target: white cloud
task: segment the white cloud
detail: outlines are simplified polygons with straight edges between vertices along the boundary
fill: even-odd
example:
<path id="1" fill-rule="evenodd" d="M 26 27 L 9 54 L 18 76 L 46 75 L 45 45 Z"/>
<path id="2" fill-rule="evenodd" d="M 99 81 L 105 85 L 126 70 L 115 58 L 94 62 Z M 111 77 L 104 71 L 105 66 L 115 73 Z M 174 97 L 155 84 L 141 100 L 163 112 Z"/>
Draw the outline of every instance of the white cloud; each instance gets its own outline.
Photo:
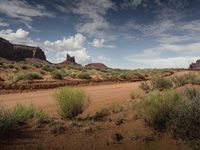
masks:
<path id="1" fill-rule="evenodd" d="M 186 57 L 181 56 L 179 57 L 174 57 L 162 58 L 146 59 L 137 59 L 133 58 L 131 61 L 129 58 L 129 62 L 130 61 L 137 64 L 138 65 L 134 67 L 141 68 L 139 67 L 144 68 L 188 68 L 190 63 L 193 62 L 194 62 L 198 59 L 200 58 L 198 57 L 190 57 L 184 56 Z"/>
<path id="2" fill-rule="evenodd" d="M 65 37 L 61 40 L 57 40 L 53 42 L 47 41 L 44 42 L 44 48 L 50 50 L 54 52 L 56 52 L 56 62 L 61 62 L 65 60 L 66 59 L 66 55 L 67 53 L 71 55 L 71 56 L 75 56 L 76 59 L 78 63 L 86 63 L 90 61 L 90 55 L 89 55 L 87 50 L 84 46 L 86 41 L 86 37 L 79 33 L 72 36 L 71 36 L 67 38 Z"/>
<path id="3" fill-rule="evenodd" d="M 179 45 L 173 44 L 164 44 L 159 46 L 159 47 L 147 49 L 146 51 L 153 51 L 164 52 L 169 51 L 178 52 L 185 53 L 198 52 L 200 48 L 200 43 L 191 43 L 189 44 L 183 44 Z"/>
<path id="4" fill-rule="evenodd" d="M 200 43 L 191 43 L 189 44 L 183 44 L 179 45 L 175 44 L 162 44 L 157 47 L 146 49 L 145 49 L 141 52 L 140 53 L 129 56 L 126 57 L 127 60 L 131 62 L 133 62 L 139 66 L 147 68 L 161 68 L 180 67 L 185 67 L 187 68 L 190 63 L 198 59 L 200 59 L 196 56 L 200 55 L 199 48 L 200 50 Z"/>
<path id="5" fill-rule="evenodd" d="M 105 40 L 103 39 L 94 39 L 92 43 L 92 46 L 98 48 L 102 48 L 104 45 Z"/>
<path id="6" fill-rule="evenodd" d="M 121 5 L 122 8 L 124 9 L 128 7 L 132 7 L 135 8 L 140 5 L 143 4 L 141 3 L 145 1 L 143 0 L 127 0 L 123 1 L 123 3 Z"/>
<path id="7" fill-rule="evenodd" d="M 199 34 L 200 30 L 200 27 L 199 29 L 200 24 L 200 20 L 194 20 L 192 21 L 184 23 L 181 27 L 180 25 L 181 30 L 183 30 L 187 32 L 189 31 L 190 32 L 194 32 L 192 33 L 198 32 Z"/>
<path id="8" fill-rule="evenodd" d="M 47 12 L 44 6 L 39 5 L 33 6 L 28 3 L 24 0 L 1 0 L 0 3 L 0 13 L 4 14 L 12 18 L 20 19 L 24 21 L 28 21 L 29 22 L 33 20 L 33 17 L 45 17 L 45 16 L 49 17 L 53 17 L 53 14 L 49 12 Z"/>
<path id="9" fill-rule="evenodd" d="M 24 30 L 20 28 L 17 30 L 16 31 L 16 32 L 11 29 L 1 30 L 0 33 L 0 37 L 4 38 L 8 40 L 13 43 L 18 44 L 22 44 L 31 45 L 33 46 L 37 44 L 29 37 L 29 32 Z"/>
<path id="10" fill-rule="evenodd" d="M 106 44 L 104 39 L 99 39 L 95 38 L 92 42 L 93 43 L 88 43 L 91 44 L 93 47 L 98 48 L 113 48 L 116 46 L 114 45 Z"/>
<path id="11" fill-rule="evenodd" d="M 71 36 L 67 38 L 65 37 L 61 40 L 57 40 L 53 42 L 47 41 L 44 42 L 44 44 L 46 47 L 47 48 L 54 51 L 74 51 L 84 48 L 84 44 L 86 40 L 86 37 L 81 34 L 77 33 L 79 34 L 77 34 L 73 36 Z"/>
<path id="12" fill-rule="evenodd" d="M 72 56 L 75 56 L 76 62 L 80 63 L 81 64 L 86 64 L 91 61 L 91 57 L 90 56 L 85 48 L 82 49 L 74 51 L 68 51 L 56 52 L 56 60 L 54 59 L 53 61 L 57 63 L 64 62 L 62 61 L 66 60 L 66 54 L 68 54 Z"/>
<path id="13" fill-rule="evenodd" d="M 109 29 L 109 22 L 105 19 L 104 15 L 105 16 L 108 10 L 114 7 L 114 2 L 113 4 L 111 0 L 83 0 L 85 1 L 79 0 L 76 4 L 72 11 L 73 13 L 81 16 L 81 21 L 77 26 L 76 28 L 78 32 L 85 33 L 90 34 L 88 35 L 95 36 L 93 35 L 100 37 L 104 36 L 105 32 L 104 31 L 108 29 Z"/>

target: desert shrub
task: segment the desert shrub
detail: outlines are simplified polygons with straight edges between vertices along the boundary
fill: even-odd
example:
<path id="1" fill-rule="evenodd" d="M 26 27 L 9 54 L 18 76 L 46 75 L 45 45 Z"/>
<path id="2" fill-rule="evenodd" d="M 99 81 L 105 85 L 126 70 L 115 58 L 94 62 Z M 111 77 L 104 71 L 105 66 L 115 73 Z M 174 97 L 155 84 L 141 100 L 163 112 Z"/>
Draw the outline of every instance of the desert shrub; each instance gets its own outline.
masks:
<path id="1" fill-rule="evenodd" d="M 45 71 L 50 72 L 54 71 L 54 68 L 48 65 L 45 65 L 41 68 Z"/>
<path id="2" fill-rule="evenodd" d="M 36 122 L 38 126 L 39 124 L 39 126 L 44 123 L 49 122 L 49 118 L 45 112 L 41 111 L 36 111 L 34 114 L 34 119 Z"/>
<path id="3" fill-rule="evenodd" d="M 63 132 L 64 130 L 64 124 L 62 122 L 58 122 L 52 121 L 49 125 L 49 126 L 51 133 L 55 134 L 59 134 Z"/>
<path id="4" fill-rule="evenodd" d="M 179 87 L 184 85 L 187 84 L 191 83 L 192 84 L 200 84 L 200 76 L 197 74 L 193 73 L 189 73 L 187 74 L 186 74 L 178 76 L 173 77 L 172 80 L 176 87 Z"/>
<path id="5" fill-rule="evenodd" d="M 0 137 L 2 137 L 6 132 L 6 131 L 10 129 L 14 126 L 19 125 L 19 123 L 26 121 L 27 119 L 31 119 L 31 118 L 35 120 L 38 125 L 40 125 L 46 121 L 47 121 L 47 116 L 44 112 L 40 111 L 39 111 L 32 105 L 24 106 L 20 104 L 19 104 L 10 110 L 7 110 L 2 107 L 0 107 Z"/>
<path id="6" fill-rule="evenodd" d="M 172 77 L 172 80 L 175 86 L 178 87 L 182 86 L 186 84 L 195 84 L 199 85 L 200 83 L 200 75 L 195 73 L 190 73 L 186 74 L 178 76 Z"/>
<path id="7" fill-rule="evenodd" d="M 136 71 L 135 76 L 137 76 L 139 79 L 144 80 L 145 79 L 147 75 L 145 73 L 137 72 Z"/>
<path id="8" fill-rule="evenodd" d="M 55 96 L 58 103 L 59 111 L 62 117 L 67 118 L 71 118 L 75 117 L 81 113 L 82 113 L 88 101 L 88 98 L 86 94 L 82 89 L 69 87 L 65 87 L 56 91 Z"/>
<path id="9" fill-rule="evenodd" d="M 191 74 L 190 83 L 192 84 L 199 85 L 200 83 L 200 75 L 198 74 L 193 74 L 192 76 Z"/>
<path id="10" fill-rule="evenodd" d="M 51 71 L 51 75 L 53 79 L 63 79 L 64 75 L 64 72 L 61 70 L 56 70 L 52 72 Z"/>
<path id="11" fill-rule="evenodd" d="M 46 72 L 42 70 L 41 69 L 39 73 L 43 75 L 47 74 L 46 73 Z"/>
<path id="12" fill-rule="evenodd" d="M 119 105 L 114 105 L 112 108 L 112 112 L 115 113 L 119 113 L 123 111 L 124 109 L 124 107 L 118 104 Z"/>
<path id="13" fill-rule="evenodd" d="M 20 104 L 19 104 L 15 106 L 11 112 L 12 123 L 17 123 L 22 122 L 30 118 L 33 118 L 34 116 L 35 111 L 35 107 L 32 105 L 28 106 L 24 106 Z"/>
<path id="14" fill-rule="evenodd" d="M 77 74 L 75 72 L 71 72 L 73 73 L 70 73 L 70 77 L 73 78 L 77 78 Z"/>
<path id="15" fill-rule="evenodd" d="M 147 84 L 149 83 L 145 81 L 140 83 L 140 88 L 146 92 L 147 93 L 151 91 L 152 89 L 151 85 Z"/>
<path id="16" fill-rule="evenodd" d="M 92 120 L 96 121 L 100 121 L 104 119 L 106 117 L 110 115 L 110 111 L 108 109 L 104 108 L 103 107 L 100 111 L 96 112 L 94 116 L 91 117 Z"/>
<path id="17" fill-rule="evenodd" d="M 37 68 L 41 68 L 42 66 L 42 64 L 36 63 L 32 64 Z"/>
<path id="18" fill-rule="evenodd" d="M 86 72 L 82 72 L 78 74 L 78 78 L 83 79 L 91 79 L 90 75 Z"/>
<path id="19" fill-rule="evenodd" d="M 8 67 L 10 68 L 14 68 L 16 67 L 12 64 L 9 64 Z"/>
<path id="20" fill-rule="evenodd" d="M 27 80 L 42 79 L 43 78 L 41 74 L 34 72 L 31 72 L 27 73 L 18 73 L 13 76 L 13 81 L 14 83 L 19 81 L 22 80 Z"/>
<path id="21" fill-rule="evenodd" d="M 182 86 L 189 83 L 188 82 L 187 76 L 183 75 L 182 76 L 178 76 L 172 77 L 172 81 L 173 81 L 176 87 L 178 87 Z"/>
<path id="22" fill-rule="evenodd" d="M 172 125 L 173 134 L 177 137 L 190 142 L 195 149 L 199 149 L 200 147 L 199 138 L 200 140 L 200 93 L 198 90 L 189 88 L 183 92 L 184 97 L 183 101 L 176 107 L 175 112 L 176 112 L 171 123 L 173 126 Z"/>
<path id="23" fill-rule="evenodd" d="M 121 71 L 123 72 L 119 73 L 119 78 L 124 79 L 131 79 L 135 76 L 134 75 L 133 71 Z"/>
<path id="24" fill-rule="evenodd" d="M 29 68 L 30 66 L 26 64 L 22 64 L 20 65 L 21 69 L 24 69 L 25 70 Z"/>
<path id="25" fill-rule="evenodd" d="M 131 92 L 130 97 L 132 99 L 143 99 L 145 95 L 145 93 L 139 90 L 133 90 L 135 91 Z"/>
<path id="26" fill-rule="evenodd" d="M 163 93 L 162 94 L 158 91 L 153 91 L 147 94 L 143 101 L 141 101 L 139 105 L 136 106 L 139 108 L 136 108 L 138 112 L 138 113 L 148 124 L 156 129 L 161 130 L 165 129 L 168 125 L 169 121 L 170 122 L 174 112 L 174 107 L 180 102 L 181 98 L 179 94 L 174 91 L 169 90 L 171 91 L 166 91 Z"/>
<path id="27" fill-rule="evenodd" d="M 168 129 L 176 138 L 180 138 L 183 140 L 187 141 L 191 145 L 193 149 L 199 149 L 200 147 L 199 138 L 200 140 L 200 125 L 199 127 L 200 121 L 200 93 L 197 89 L 189 88 L 184 91 L 180 93 L 170 90 L 162 92 L 157 91 L 153 91 L 147 94 L 147 95 L 144 99 L 139 101 L 134 107 L 137 111 L 137 112 L 144 120 L 147 124 L 159 130 Z"/>
<path id="28" fill-rule="evenodd" d="M 161 77 L 154 77 L 151 81 L 152 88 L 155 89 L 163 90 L 164 89 L 169 89 L 173 87 L 173 83 L 170 79 Z"/>
<path id="29" fill-rule="evenodd" d="M 2 107 L 0 107 L 0 137 L 4 134 L 7 129 L 9 128 L 10 124 L 11 120 L 10 122 L 11 117 L 10 119 L 10 113 Z"/>

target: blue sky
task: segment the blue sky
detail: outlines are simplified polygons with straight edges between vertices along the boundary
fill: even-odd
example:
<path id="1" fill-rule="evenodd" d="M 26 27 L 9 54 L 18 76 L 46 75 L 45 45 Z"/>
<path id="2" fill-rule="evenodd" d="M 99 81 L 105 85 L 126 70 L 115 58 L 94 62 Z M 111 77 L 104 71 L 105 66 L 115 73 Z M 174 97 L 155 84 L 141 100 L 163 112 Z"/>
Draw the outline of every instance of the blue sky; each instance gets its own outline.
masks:
<path id="1" fill-rule="evenodd" d="M 188 67 L 189 63 L 193 62 L 200 58 L 200 0 L 50 0 L 0 0 L 0 37 L 5 38 L 14 43 L 40 46 L 45 52 L 49 61 L 54 62 L 60 62 L 64 60 L 67 52 L 75 57 L 79 63 L 84 64 L 95 62 L 101 62 L 111 67 L 118 68 L 155 68 Z"/>

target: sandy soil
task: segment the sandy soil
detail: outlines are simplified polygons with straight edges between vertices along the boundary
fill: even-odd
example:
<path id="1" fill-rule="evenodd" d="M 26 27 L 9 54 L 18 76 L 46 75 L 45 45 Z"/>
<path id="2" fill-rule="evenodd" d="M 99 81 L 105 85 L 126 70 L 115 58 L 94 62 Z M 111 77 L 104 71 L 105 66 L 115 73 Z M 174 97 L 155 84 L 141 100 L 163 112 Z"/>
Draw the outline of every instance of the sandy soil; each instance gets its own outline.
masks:
<path id="1" fill-rule="evenodd" d="M 82 88 L 86 91 L 90 98 L 90 103 L 89 107 L 85 110 L 84 114 L 91 114 L 105 107 L 106 107 L 110 106 L 116 103 L 120 103 L 126 101 L 129 97 L 131 92 L 132 92 L 139 89 L 140 82 L 131 82 L 129 83 L 110 84 L 104 85 L 98 85 L 84 86 L 80 88 Z M 49 90 L 42 90 L 34 92 L 21 93 L 4 95 L 0 95 L 0 103 L 4 106 L 10 108 L 17 104 L 32 104 L 41 109 L 45 111 L 54 115 L 57 114 L 55 96 L 54 98 L 54 93 L 56 89 L 51 89 Z M 182 71 L 174 74 L 175 75 L 180 75 L 188 73 L 188 71 Z"/>
<path id="2" fill-rule="evenodd" d="M 84 111 L 83 115 L 91 115 L 103 108 L 110 108 L 117 104 L 125 108 L 122 112 L 115 114 L 111 113 L 106 120 L 94 122 L 90 120 L 89 121 L 77 122 L 77 124 L 72 126 L 69 121 L 63 120 L 65 126 L 65 130 L 61 134 L 55 135 L 50 132 L 48 125 L 41 128 L 36 128 L 33 121 L 29 120 L 6 135 L 9 136 L 4 140 L 0 142 L 0 149 L 5 150 L 11 149 L 16 150 L 28 149 L 31 150 L 39 149 L 60 150 L 99 150 L 103 149 L 108 150 L 128 150 L 132 149 L 139 150 L 153 149 L 158 150 L 165 150 L 169 149 L 174 150 L 188 150 L 187 145 L 181 141 L 174 140 L 170 135 L 155 132 L 150 128 L 147 127 L 141 119 L 134 119 L 133 111 L 129 101 L 128 100 L 131 92 L 139 89 L 140 82 L 132 82 L 131 83 L 127 83 L 100 85 L 86 86 L 82 87 L 90 97 L 91 102 L 88 108 Z M 1 104 L 10 108 L 17 104 L 33 104 L 37 107 L 42 109 L 52 115 L 57 116 L 56 105 L 55 99 L 53 95 L 56 89 L 50 90 L 43 90 L 36 92 L 20 93 L 16 94 L 0 95 Z M 124 138 L 118 143 L 113 142 L 111 137 L 118 132 Z M 118 125 L 116 123 L 117 118 L 123 117 L 125 120 L 122 124 Z M 176 73 L 176 75 L 184 74 L 189 72 L 185 71 Z M 135 132 L 139 133 L 139 138 L 135 139 Z M 149 138 L 150 134 L 154 135 Z M 89 128 L 89 130 L 84 130 Z"/>
<path id="3" fill-rule="evenodd" d="M 126 100 L 129 96 L 131 92 L 139 86 L 139 82 L 133 82 L 131 83 L 112 84 L 106 85 L 86 86 L 82 88 L 86 91 L 90 98 L 90 104 L 88 108 L 86 109 L 85 113 L 91 113 L 92 110 L 98 111 L 98 109 L 100 109 L 116 102 L 122 101 Z M 20 93 L 16 94 L 0 95 L 0 99 L 2 104 L 7 107 L 10 108 L 17 104 L 33 104 L 37 107 L 46 111 L 53 114 L 56 114 L 56 102 L 54 96 L 55 89 L 51 90 L 44 90 L 36 92 Z"/>

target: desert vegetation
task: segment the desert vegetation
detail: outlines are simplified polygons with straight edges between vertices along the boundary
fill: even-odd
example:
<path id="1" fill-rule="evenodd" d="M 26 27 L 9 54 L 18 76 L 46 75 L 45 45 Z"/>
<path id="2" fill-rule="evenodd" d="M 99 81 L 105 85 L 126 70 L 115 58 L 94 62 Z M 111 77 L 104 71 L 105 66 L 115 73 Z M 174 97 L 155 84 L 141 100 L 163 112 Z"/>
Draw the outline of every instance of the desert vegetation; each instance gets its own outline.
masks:
<path id="1" fill-rule="evenodd" d="M 131 94 L 131 98 L 134 99 L 134 109 L 137 115 L 147 124 L 151 127 L 161 132 L 170 132 L 175 138 L 180 139 L 186 141 L 190 144 L 193 149 L 199 149 L 200 147 L 199 143 L 200 135 L 200 130 L 199 126 L 200 120 L 199 121 L 200 115 L 200 109 L 199 105 L 200 101 L 200 93 L 198 89 L 190 87 L 186 88 L 185 89 L 177 92 L 176 88 L 188 84 L 194 84 L 199 85 L 198 78 L 199 78 L 198 74 L 186 74 L 181 76 L 174 76 L 176 77 L 166 79 L 162 78 L 158 78 L 159 80 L 154 79 L 149 83 L 142 83 L 140 87 L 147 93 L 142 96 L 137 96 L 135 92 Z M 159 84 L 155 83 L 155 81 L 159 81 Z"/>
<path id="2" fill-rule="evenodd" d="M 153 78 L 156 76 L 164 76 L 173 74 L 173 72 L 177 70 L 173 69 L 140 69 L 132 70 L 122 69 L 100 68 L 87 68 L 80 66 L 67 65 L 57 64 L 52 64 L 45 62 L 35 62 L 33 63 L 28 61 L 24 61 L 14 62 L 6 60 L 0 60 L 0 77 L 3 82 L 0 84 L 4 84 L 4 86 L 10 85 L 11 84 L 15 84 L 19 81 L 23 81 L 27 83 L 27 84 L 31 84 L 31 83 L 27 81 L 31 80 L 33 81 L 37 80 L 37 84 L 41 84 L 45 82 L 50 84 L 51 82 L 52 81 L 63 80 L 63 83 L 70 81 L 71 82 L 79 80 L 98 80 L 101 84 L 101 80 L 103 82 L 114 82 L 125 81 L 123 82 L 132 81 L 141 81 L 139 80 L 145 81 L 149 79 Z M 41 83 L 38 81 L 40 79 Z M 14 87 L 16 86 L 11 86 Z"/>
<path id="3" fill-rule="evenodd" d="M 39 79 L 43 79 L 42 75 L 40 73 L 34 72 L 29 72 L 23 73 L 25 72 L 21 72 L 16 74 L 12 77 L 12 82 L 16 83 L 17 82 L 21 80 L 32 80 Z"/>
<path id="4" fill-rule="evenodd" d="M 75 117 L 81 113 L 82 113 L 87 104 L 89 100 L 87 95 L 86 94 L 82 89 L 69 87 L 65 87 L 56 91 L 55 95 L 59 109 L 60 110 L 58 110 L 62 117 L 67 118 L 71 118 Z"/>
<path id="5" fill-rule="evenodd" d="M 11 109 L 5 109 L 5 108 L 1 106 L 0 111 L 0 137 L 3 137 L 6 132 L 12 128 L 16 126 L 19 126 L 19 124 L 29 119 L 34 119 L 37 125 L 40 125 L 46 121 L 48 117 L 43 111 L 39 110 L 38 110 L 32 105 L 26 106 L 19 104 L 10 110 Z"/>
<path id="6" fill-rule="evenodd" d="M 113 103 L 108 100 L 103 102 L 102 106 L 97 101 L 93 107 L 89 101 L 88 95 L 82 88 L 72 87 L 65 87 L 56 89 L 52 97 L 56 105 L 57 114 L 56 117 L 52 117 L 50 112 L 50 114 L 38 109 L 33 105 L 17 105 L 10 109 L 0 108 L 1 124 L 1 140 L 10 131 L 14 132 L 25 124 L 26 126 L 32 124 L 30 128 L 40 132 L 51 137 L 51 135 L 62 137 L 72 136 L 78 138 L 91 137 L 95 142 L 95 136 L 101 133 L 102 138 L 100 139 L 106 140 L 106 145 L 123 144 L 132 142 L 143 147 L 148 149 L 155 148 L 154 146 L 159 143 L 160 139 L 163 139 L 165 133 L 170 134 L 170 140 L 178 140 L 189 145 L 194 149 L 199 149 L 199 142 L 198 144 L 199 137 L 199 102 L 200 94 L 198 90 L 194 88 L 185 88 L 185 84 L 192 86 L 192 84 L 198 85 L 198 82 L 194 82 L 194 77 L 198 79 L 198 74 L 184 74 L 179 77 L 182 78 L 188 78 L 187 82 L 183 84 L 176 84 L 179 76 L 163 77 L 156 75 L 151 80 L 140 82 L 141 85 L 130 95 L 131 101 L 127 100 L 127 101 Z M 63 71 L 58 67 L 55 71 L 67 72 L 67 77 L 69 77 L 71 72 Z M 87 71 L 88 74 L 92 74 L 94 70 Z M 181 147 L 179 144 L 177 147 Z M 114 89 L 119 89 L 115 87 Z M 88 110 L 90 110 L 88 115 Z M 38 137 L 43 138 L 43 136 Z"/>
<path id="7" fill-rule="evenodd" d="M 53 79 L 63 79 L 63 78 L 65 75 L 65 71 L 63 70 L 55 70 L 51 72 L 51 75 Z"/>

